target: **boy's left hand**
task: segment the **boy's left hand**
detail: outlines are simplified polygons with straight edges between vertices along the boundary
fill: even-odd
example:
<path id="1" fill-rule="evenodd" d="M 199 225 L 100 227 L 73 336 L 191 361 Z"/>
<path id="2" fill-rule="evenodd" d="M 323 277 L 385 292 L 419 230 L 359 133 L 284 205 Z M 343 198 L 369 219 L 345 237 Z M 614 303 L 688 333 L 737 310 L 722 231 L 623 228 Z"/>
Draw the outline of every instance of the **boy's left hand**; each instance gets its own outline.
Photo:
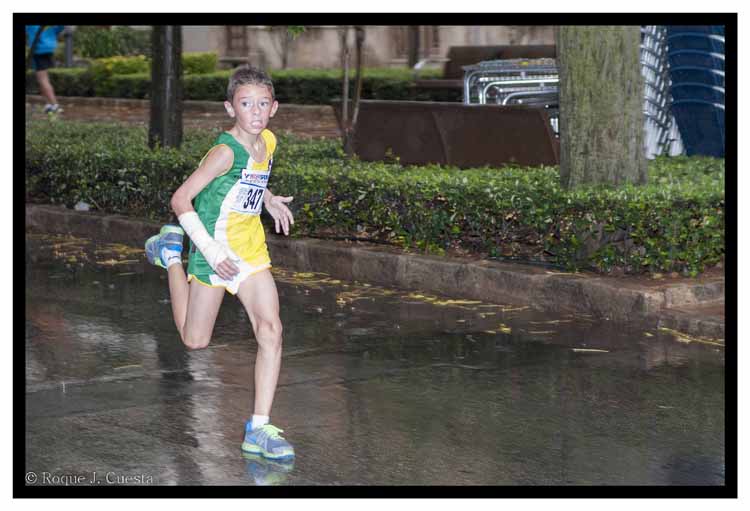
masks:
<path id="1" fill-rule="evenodd" d="M 292 213 L 285 203 L 290 203 L 293 199 L 293 197 L 285 197 L 277 195 L 274 195 L 265 205 L 267 211 L 275 219 L 275 229 L 276 233 L 280 232 L 279 228 L 281 227 L 285 235 L 289 234 L 290 223 L 292 226 L 294 222 Z"/>

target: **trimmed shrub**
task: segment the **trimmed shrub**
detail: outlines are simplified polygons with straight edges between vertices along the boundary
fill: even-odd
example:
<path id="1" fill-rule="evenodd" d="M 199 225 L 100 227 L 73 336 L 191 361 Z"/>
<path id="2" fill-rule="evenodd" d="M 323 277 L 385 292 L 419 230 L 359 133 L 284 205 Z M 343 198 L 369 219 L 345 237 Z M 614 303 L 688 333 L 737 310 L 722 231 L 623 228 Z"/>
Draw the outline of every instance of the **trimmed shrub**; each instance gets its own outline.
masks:
<path id="1" fill-rule="evenodd" d="M 125 26 L 106 27 L 90 26 L 77 26 L 74 32 L 74 49 L 79 56 L 89 59 L 95 59 L 115 56 L 142 55 L 150 56 L 151 48 L 151 29 L 138 30 Z"/>
<path id="2" fill-rule="evenodd" d="M 119 57 L 115 59 L 106 59 L 103 64 L 95 60 L 89 71 L 57 68 L 50 70 L 50 79 L 57 91 L 59 72 L 71 73 L 64 78 L 68 81 L 66 90 L 73 90 L 77 94 L 59 94 L 64 95 L 113 97 L 111 78 L 118 75 L 113 70 L 123 68 L 130 73 L 137 73 L 145 83 L 137 84 L 133 80 L 134 91 L 123 91 L 123 97 L 134 98 L 146 98 L 145 93 L 137 91 L 148 91 L 150 81 L 150 64 L 144 68 L 143 56 L 130 63 L 127 58 Z M 302 104 L 329 104 L 340 99 L 342 95 L 342 75 L 340 70 L 314 70 L 296 69 L 271 72 L 277 97 L 281 103 Z M 460 102 L 462 92 L 458 90 L 417 89 L 412 74 L 408 69 L 366 69 L 363 82 L 362 97 L 366 99 L 444 101 Z M 231 69 L 203 74 L 185 74 L 183 79 L 184 99 L 191 100 L 223 101 Z M 34 77 L 29 70 L 27 78 L 27 93 L 37 92 Z M 200 63 L 191 69 L 209 69 L 209 57 L 199 57 Z M 353 77 L 350 82 L 352 91 L 355 83 Z M 83 83 L 77 84 L 72 82 L 79 78 Z M 437 76 L 423 73 L 420 77 Z"/>
<path id="3" fill-rule="evenodd" d="M 142 99 L 148 99 L 150 96 L 150 91 L 151 83 L 150 74 L 140 73 L 142 74 L 122 75 L 113 75 L 106 83 L 106 87 L 100 86 L 98 90 L 97 96 L 117 98 Z"/>
<path id="4" fill-rule="evenodd" d="M 57 96 L 73 96 L 90 97 L 95 96 L 95 80 L 93 75 L 87 69 L 77 68 L 53 68 L 48 72 Z M 26 78 L 26 90 L 27 94 L 39 94 L 39 88 L 35 77 L 33 71 L 27 71 Z"/>
<path id="5" fill-rule="evenodd" d="M 218 101 L 224 101 L 226 97 L 226 91 L 230 73 L 229 71 L 217 71 L 209 74 L 193 75 L 184 76 L 183 85 L 184 99 L 195 100 Z"/>
<path id="6" fill-rule="evenodd" d="M 206 74 L 215 72 L 218 60 L 216 53 L 210 52 L 193 52 L 189 53 L 183 53 L 182 56 L 183 72 L 187 75 Z"/>
<path id="7" fill-rule="evenodd" d="M 86 200 L 100 210 L 154 219 L 168 216 L 168 205 L 171 194 L 195 168 L 195 164 L 210 146 L 211 139 L 204 134 L 197 140 L 194 134 L 186 134 L 184 147 L 180 150 L 163 148 L 152 151 L 147 146 L 147 132 L 145 128 L 123 128 L 113 125 L 63 122 L 53 124 L 32 122 L 28 125 L 26 139 L 26 182 L 27 198 L 53 203 L 72 205 L 79 200 Z"/>
<path id="8" fill-rule="evenodd" d="M 143 55 L 125 57 L 123 56 L 117 56 L 92 60 L 90 70 L 94 75 L 96 79 L 105 78 L 114 75 L 128 75 L 141 73 L 149 73 L 151 68 L 150 60 Z"/>
<path id="9" fill-rule="evenodd" d="M 145 56 L 129 57 L 117 56 L 93 60 L 87 72 L 94 84 L 94 95 L 101 97 L 144 97 L 135 95 L 137 91 L 148 90 L 148 80 L 144 86 L 138 83 L 147 80 L 150 72 L 150 63 Z M 133 86 L 134 90 L 123 90 L 120 86 L 125 76 L 125 83 Z"/>
<path id="10" fill-rule="evenodd" d="M 724 258 L 724 161 L 699 157 L 660 158 L 650 163 L 650 185 L 638 187 L 628 186 L 619 189 L 585 188 L 570 192 L 560 189 L 557 167 L 522 168 L 518 167 L 461 169 L 437 166 L 403 167 L 395 163 L 376 163 L 345 159 L 339 140 L 305 141 L 281 135 L 270 187 L 275 193 L 294 196 L 295 235 L 340 236 L 383 242 L 408 249 L 440 254 L 453 251 L 475 253 L 486 257 L 517 258 L 605 272 L 620 268 L 630 273 L 677 271 L 694 275 Z M 219 131 L 198 133 L 187 129 L 182 149 L 148 150 L 146 129 L 113 125 L 32 121 L 26 133 L 26 180 L 27 200 L 73 205 L 82 199 L 101 210 L 164 221 L 172 219 L 167 205 L 172 193 L 191 174 Z"/>

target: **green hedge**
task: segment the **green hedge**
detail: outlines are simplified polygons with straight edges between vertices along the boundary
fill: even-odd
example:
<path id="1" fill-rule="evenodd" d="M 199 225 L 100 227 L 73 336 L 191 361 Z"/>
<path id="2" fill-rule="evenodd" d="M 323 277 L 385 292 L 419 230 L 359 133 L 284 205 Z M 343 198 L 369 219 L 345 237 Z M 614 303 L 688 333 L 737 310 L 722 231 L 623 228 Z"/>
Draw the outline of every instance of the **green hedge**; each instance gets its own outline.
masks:
<path id="1" fill-rule="evenodd" d="M 97 76 L 102 75 L 106 77 L 114 75 L 149 74 L 151 69 L 151 59 L 143 55 L 136 55 L 134 56 L 116 56 L 96 59 L 91 61 L 89 71 L 94 73 Z M 182 58 L 183 72 L 187 75 L 214 73 L 216 69 L 218 59 L 216 53 L 206 52 L 191 52 L 182 54 Z"/>
<path id="2" fill-rule="evenodd" d="M 92 60 L 88 68 L 55 68 L 50 71 L 50 78 L 57 95 L 63 96 L 102 97 L 112 97 L 138 99 L 148 98 L 150 91 L 150 60 L 141 54 L 137 56 L 117 56 Z M 183 64 L 185 71 L 185 82 L 189 83 L 193 77 L 200 77 L 202 73 L 215 73 L 217 59 L 214 53 L 184 53 Z M 32 72 L 28 72 L 26 82 L 27 92 L 38 93 L 38 88 Z"/>
<path id="3" fill-rule="evenodd" d="M 142 69 L 142 63 L 135 62 L 127 65 L 127 71 L 139 73 L 123 75 L 130 78 L 117 84 L 113 83 L 122 77 L 112 71 L 116 66 L 125 67 L 125 61 L 120 57 L 100 60 L 105 64 L 96 64 L 87 69 L 67 69 L 55 68 L 50 71 L 50 79 L 57 92 L 59 83 L 65 81 L 66 94 L 58 93 L 59 95 L 82 96 L 119 97 L 142 99 L 147 98 L 150 82 L 148 67 Z M 295 70 L 271 71 L 277 97 L 281 103 L 306 104 L 328 104 L 342 97 L 342 75 L 340 70 Z M 430 90 L 416 88 L 412 73 L 407 69 L 365 69 L 362 94 L 364 99 L 442 101 L 461 102 L 461 90 Z M 224 101 L 230 70 L 199 74 L 185 74 L 183 82 L 185 100 L 199 100 Z M 208 58 L 196 56 L 191 68 L 204 70 L 209 68 Z M 38 89 L 30 71 L 26 83 L 27 93 L 37 93 Z M 438 77 L 438 71 L 422 72 L 420 78 Z M 132 86 L 132 90 L 127 90 L 126 85 Z"/>
<path id="4" fill-rule="evenodd" d="M 187 75 L 194 75 L 212 73 L 216 71 L 218 60 L 217 54 L 212 52 L 192 52 L 190 53 L 183 53 L 182 56 L 183 72 Z"/>
<path id="5" fill-rule="evenodd" d="M 54 68 L 49 70 L 49 75 L 57 96 L 77 96 L 90 97 L 95 96 L 95 82 L 94 75 L 83 69 L 75 68 Z M 38 86 L 33 71 L 27 71 L 26 78 L 26 90 L 27 94 L 39 94 Z"/>
<path id="6" fill-rule="evenodd" d="M 117 26 L 110 28 L 83 25 L 77 27 L 74 33 L 74 52 L 82 57 L 92 59 L 115 56 L 149 54 L 151 50 L 151 29 L 138 30 L 125 26 Z"/>
<path id="7" fill-rule="evenodd" d="M 435 253 L 458 250 L 493 257 L 521 258 L 604 272 L 620 267 L 629 273 L 678 271 L 693 275 L 724 257 L 724 160 L 697 157 L 663 158 L 650 163 L 650 185 L 639 187 L 629 186 L 616 190 L 590 188 L 568 192 L 560 189 L 557 168 L 483 168 L 463 170 L 439 166 L 411 167 L 344 159 L 339 141 L 305 141 L 281 135 L 270 188 L 276 193 L 294 196 L 295 235 L 342 236 L 365 238 Z M 191 173 L 217 133 L 187 131 L 182 149 L 147 150 L 146 129 L 111 125 L 31 121 L 26 133 L 26 180 L 27 200 L 73 205 L 81 199 L 101 210 L 164 221 L 172 219 L 168 206 L 171 194 Z"/>
<path id="8" fill-rule="evenodd" d="M 115 75 L 148 74 L 150 71 L 150 60 L 142 55 L 129 57 L 117 56 L 92 60 L 90 69 L 88 70 L 94 74 L 95 79 L 101 79 Z"/>

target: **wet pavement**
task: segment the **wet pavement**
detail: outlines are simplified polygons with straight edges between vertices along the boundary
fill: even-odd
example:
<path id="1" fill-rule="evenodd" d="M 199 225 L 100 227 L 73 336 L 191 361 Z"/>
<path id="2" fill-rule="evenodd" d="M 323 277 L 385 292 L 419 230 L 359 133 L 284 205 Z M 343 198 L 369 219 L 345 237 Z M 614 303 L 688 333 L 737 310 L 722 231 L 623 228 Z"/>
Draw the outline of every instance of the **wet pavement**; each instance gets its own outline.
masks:
<path id="1" fill-rule="evenodd" d="M 243 424 L 250 411 L 255 344 L 247 317 L 236 299 L 227 294 L 208 350 L 186 351 L 172 323 L 165 271 L 143 264 L 143 250 L 68 237 L 26 234 L 26 469 L 39 475 L 35 484 L 65 484 L 75 475 L 79 484 L 227 485 L 283 484 L 303 485 L 725 485 L 724 425 L 724 346 L 678 337 L 672 332 L 599 322 L 585 315 L 546 316 L 532 308 L 459 300 L 338 281 L 322 275 L 273 269 L 279 288 L 284 335 L 284 360 L 271 418 L 298 451 L 294 464 L 278 466 L 240 456 Z"/>

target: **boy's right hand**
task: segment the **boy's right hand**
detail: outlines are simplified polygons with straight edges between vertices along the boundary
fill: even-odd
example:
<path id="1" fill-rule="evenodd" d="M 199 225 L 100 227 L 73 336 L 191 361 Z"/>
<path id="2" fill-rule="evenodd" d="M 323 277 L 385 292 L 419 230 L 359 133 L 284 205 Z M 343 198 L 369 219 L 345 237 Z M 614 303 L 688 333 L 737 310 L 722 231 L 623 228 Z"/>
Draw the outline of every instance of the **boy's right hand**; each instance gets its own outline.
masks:
<path id="1" fill-rule="evenodd" d="M 217 275 L 225 280 L 231 280 L 239 272 L 239 268 L 233 263 L 230 257 L 226 257 L 223 261 L 219 262 L 214 269 Z"/>
<path id="2" fill-rule="evenodd" d="M 230 249 L 224 246 L 213 238 L 206 230 L 197 213 L 193 210 L 182 213 L 178 216 L 178 220 L 183 228 L 215 273 L 225 280 L 230 280 L 240 271 L 234 261 L 239 262 L 239 257 Z"/>
<path id="3" fill-rule="evenodd" d="M 224 280 L 231 280 L 240 270 L 233 261 L 234 253 L 228 250 L 216 240 L 211 239 L 202 253 L 204 257 L 216 274 Z"/>

